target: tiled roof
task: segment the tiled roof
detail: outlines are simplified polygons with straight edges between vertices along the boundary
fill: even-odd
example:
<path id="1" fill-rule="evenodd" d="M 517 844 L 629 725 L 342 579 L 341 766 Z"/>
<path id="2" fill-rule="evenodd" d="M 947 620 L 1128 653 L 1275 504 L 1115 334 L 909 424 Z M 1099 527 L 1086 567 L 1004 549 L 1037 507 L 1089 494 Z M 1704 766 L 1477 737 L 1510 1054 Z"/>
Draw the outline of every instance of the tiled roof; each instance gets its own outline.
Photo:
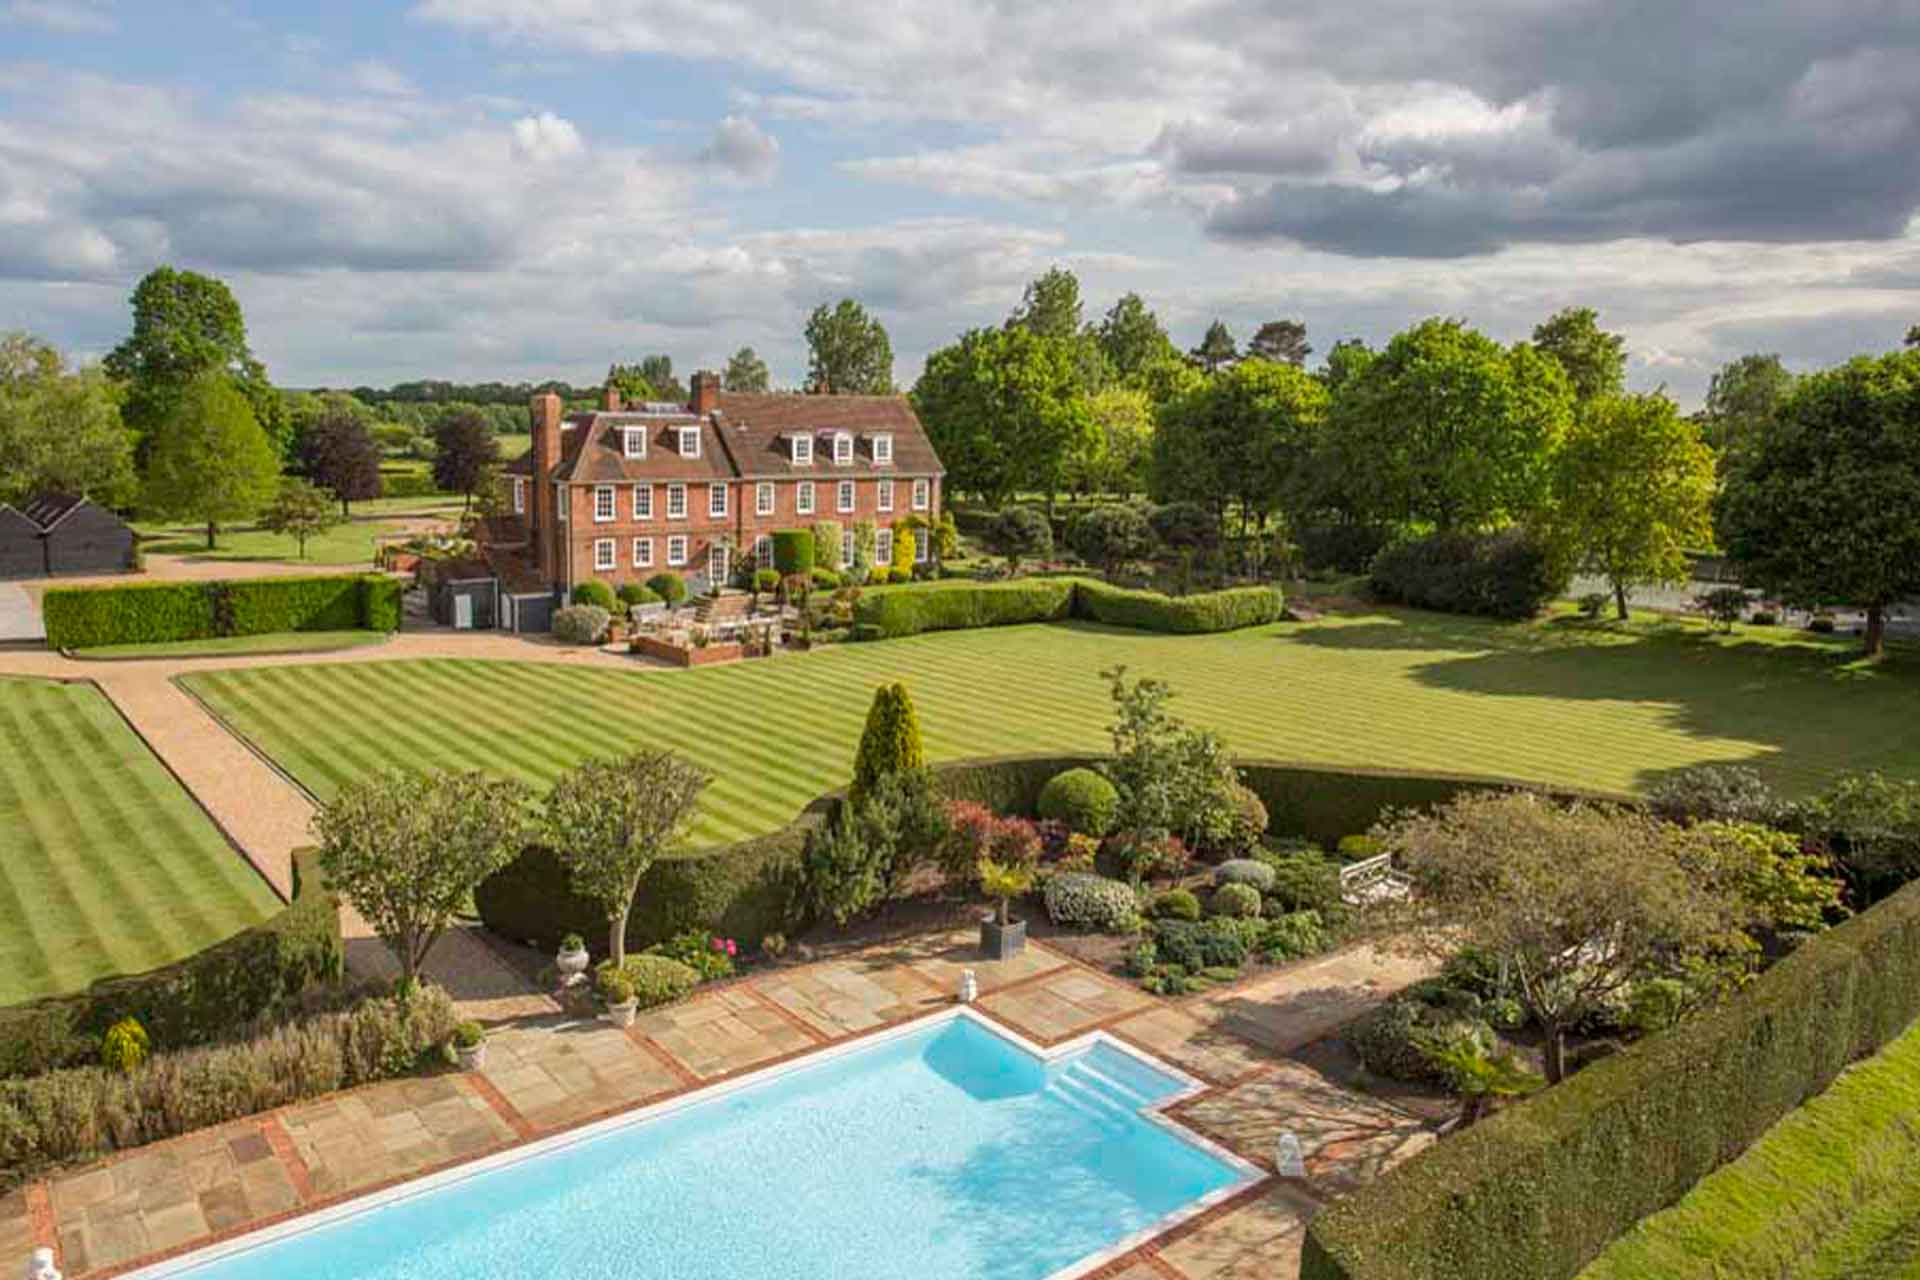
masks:
<path id="1" fill-rule="evenodd" d="M 82 503 L 84 499 L 78 496 L 46 494 L 31 498 L 19 508 L 20 512 L 44 531 L 49 529 Z"/>
<path id="2" fill-rule="evenodd" d="M 726 449 L 716 442 L 716 427 L 689 414 L 668 417 L 622 413 L 596 412 L 581 419 L 580 428 L 563 437 L 562 460 L 553 477 L 578 483 L 615 483 L 640 481 L 712 481 L 734 479 L 734 469 Z M 629 427 L 645 432 L 645 457 L 629 459 L 624 454 L 623 433 Z M 679 432 L 685 426 L 700 430 L 699 456 L 683 455 L 679 449 Z"/>

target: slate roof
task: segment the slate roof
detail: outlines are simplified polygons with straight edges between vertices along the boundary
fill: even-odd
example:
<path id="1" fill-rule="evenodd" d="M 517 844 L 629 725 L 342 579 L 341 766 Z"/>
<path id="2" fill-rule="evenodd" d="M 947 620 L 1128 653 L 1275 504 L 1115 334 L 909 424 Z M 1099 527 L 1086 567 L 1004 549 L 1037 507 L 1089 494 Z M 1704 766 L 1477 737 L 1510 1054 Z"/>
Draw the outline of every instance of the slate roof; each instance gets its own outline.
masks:
<path id="1" fill-rule="evenodd" d="M 45 494 L 30 499 L 17 510 L 44 531 L 49 530 L 86 500 L 78 496 Z"/>

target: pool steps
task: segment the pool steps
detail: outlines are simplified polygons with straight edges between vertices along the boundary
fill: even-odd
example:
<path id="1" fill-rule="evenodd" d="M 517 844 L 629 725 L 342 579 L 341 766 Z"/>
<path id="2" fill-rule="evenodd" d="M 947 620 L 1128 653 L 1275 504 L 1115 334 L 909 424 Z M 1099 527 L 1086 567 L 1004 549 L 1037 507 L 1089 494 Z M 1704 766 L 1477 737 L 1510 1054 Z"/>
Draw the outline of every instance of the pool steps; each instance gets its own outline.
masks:
<path id="1" fill-rule="evenodd" d="M 1065 1104 L 1108 1127 L 1118 1129 L 1126 1127 L 1130 1119 L 1153 1102 L 1154 1098 L 1137 1090 L 1126 1083 L 1090 1065 L 1082 1058 L 1071 1063 L 1049 1083 L 1048 1091 Z"/>

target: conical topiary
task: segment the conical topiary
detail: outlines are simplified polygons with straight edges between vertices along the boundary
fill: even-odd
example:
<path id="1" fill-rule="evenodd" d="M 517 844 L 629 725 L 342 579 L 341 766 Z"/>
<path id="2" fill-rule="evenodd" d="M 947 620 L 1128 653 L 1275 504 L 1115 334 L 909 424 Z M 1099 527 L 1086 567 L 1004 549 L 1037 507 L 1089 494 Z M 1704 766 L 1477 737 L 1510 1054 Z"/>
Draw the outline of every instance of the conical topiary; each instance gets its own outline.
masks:
<path id="1" fill-rule="evenodd" d="M 849 795 L 850 802 L 857 808 L 874 785 L 885 775 L 925 768 L 925 758 L 917 715 L 910 694 L 904 684 L 881 685 L 876 691 L 857 752 Z"/>

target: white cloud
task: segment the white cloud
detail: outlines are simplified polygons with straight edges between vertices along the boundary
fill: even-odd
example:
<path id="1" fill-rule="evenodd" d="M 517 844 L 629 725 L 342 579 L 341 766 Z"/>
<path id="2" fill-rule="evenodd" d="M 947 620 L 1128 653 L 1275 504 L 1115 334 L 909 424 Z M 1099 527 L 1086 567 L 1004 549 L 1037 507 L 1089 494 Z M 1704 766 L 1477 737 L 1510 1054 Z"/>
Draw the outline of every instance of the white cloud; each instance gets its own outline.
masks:
<path id="1" fill-rule="evenodd" d="M 106 0 L 11 0 L 0 12 L 0 21 L 36 26 L 57 33 L 79 35 L 111 34 L 119 28 Z"/>
<path id="2" fill-rule="evenodd" d="M 354 64 L 349 70 L 349 82 L 355 89 L 372 94 L 398 96 L 410 96 L 418 92 L 417 87 L 409 77 L 389 64 L 375 60 L 364 60 Z"/>
<path id="3" fill-rule="evenodd" d="M 513 123 L 512 130 L 515 146 L 522 155 L 536 161 L 563 159 L 579 155 L 584 149 L 584 144 L 576 127 L 569 121 L 550 112 L 521 117 Z"/>

